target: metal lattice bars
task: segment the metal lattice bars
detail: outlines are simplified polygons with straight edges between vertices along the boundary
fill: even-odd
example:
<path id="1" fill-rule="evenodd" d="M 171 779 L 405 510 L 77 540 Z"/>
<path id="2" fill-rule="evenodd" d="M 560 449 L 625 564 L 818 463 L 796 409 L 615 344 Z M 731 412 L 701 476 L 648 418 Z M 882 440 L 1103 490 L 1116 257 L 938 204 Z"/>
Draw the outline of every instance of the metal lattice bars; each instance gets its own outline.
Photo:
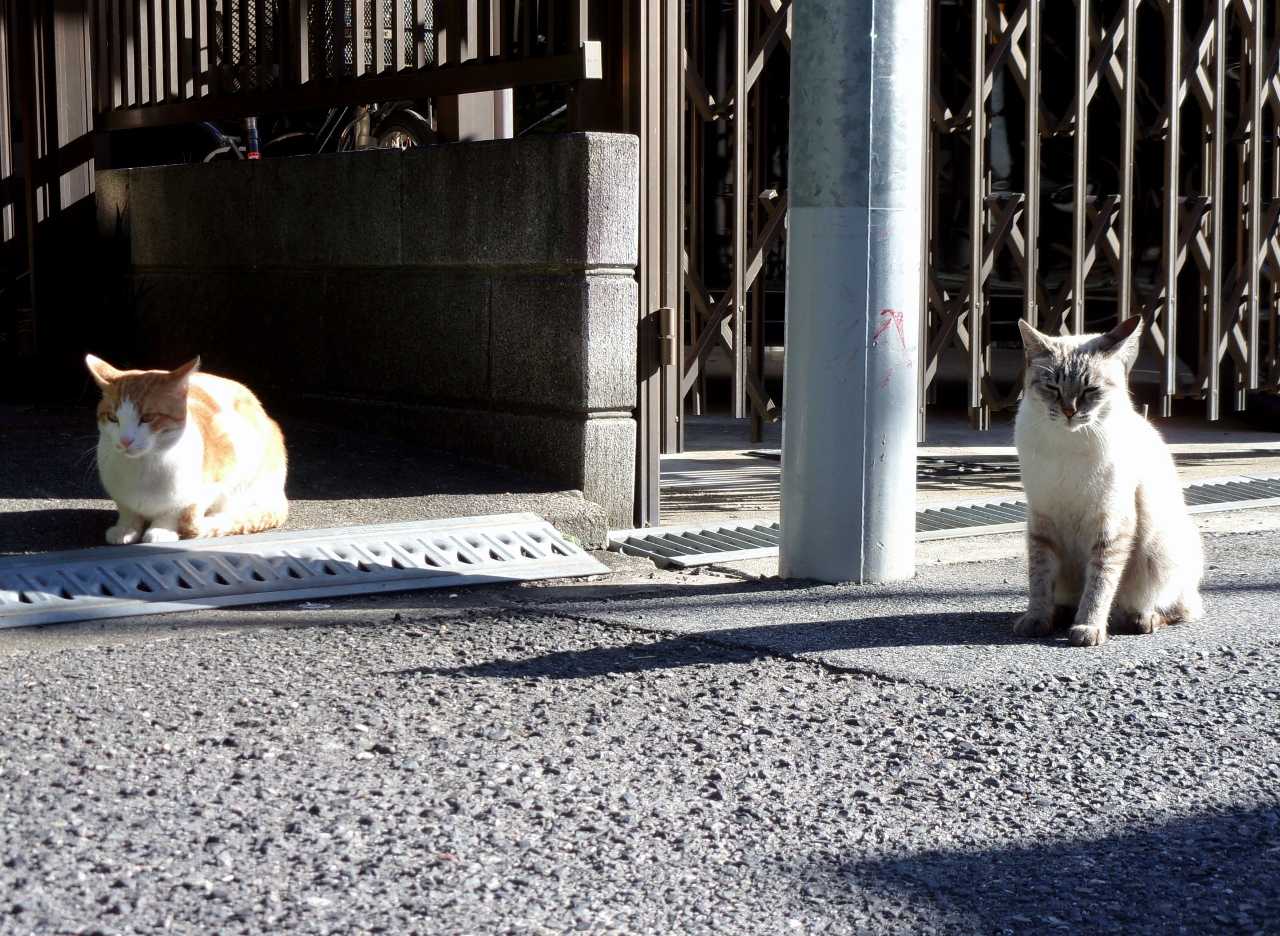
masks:
<path id="1" fill-rule="evenodd" d="M 737 0 L 733 7 L 732 76 L 720 101 L 708 89 L 703 70 L 710 59 L 703 46 L 712 4 L 689 2 L 686 7 L 686 40 L 681 59 L 685 103 L 686 217 L 682 263 L 687 343 L 680 371 L 680 399 L 696 415 L 704 411 L 708 357 L 721 351 L 729 361 L 731 381 L 730 407 L 735 417 L 750 417 L 758 440 L 763 422 L 778 419 L 779 409 L 764 386 L 766 288 L 762 278 L 769 253 L 778 250 L 786 222 L 787 195 L 769 183 L 769 101 L 764 87 L 770 64 L 781 50 L 790 50 L 791 0 Z M 728 284 L 719 289 L 707 288 L 706 278 L 715 258 L 705 257 L 702 240 L 709 219 L 705 216 L 706 160 L 716 141 L 708 128 L 726 126 L 731 156 Z"/>
<path id="2" fill-rule="evenodd" d="M 1241 410 L 1250 391 L 1280 389 L 1277 300 L 1280 296 L 1280 76 L 1279 5 L 1273 0 L 1099 0 L 935 3 L 930 4 L 933 42 L 931 119 L 933 181 L 926 316 L 921 361 L 921 388 L 936 402 L 938 378 L 958 353 L 966 362 L 967 402 L 973 424 L 985 429 L 992 413 L 1015 405 L 1020 382 L 1013 323 L 1019 316 L 1046 330 L 1064 334 L 1096 329 L 1136 312 L 1148 323 L 1144 374 L 1155 374 L 1144 391 L 1166 416 L 1177 398 L 1203 398 L 1208 418 L 1218 419 L 1224 394 Z M 964 206 L 965 249 L 956 250 L 956 203 Z M 1023 107 L 1009 106 L 1016 93 Z"/>
<path id="3" fill-rule="evenodd" d="M 94 90 L 101 129 L 116 129 L 435 95 L 448 95 L 538 83 L 569 82 L 600 77 L 599 44 L 586 37 L 587 0 L 265 0 L 89 0 L 94 14 Z"/>

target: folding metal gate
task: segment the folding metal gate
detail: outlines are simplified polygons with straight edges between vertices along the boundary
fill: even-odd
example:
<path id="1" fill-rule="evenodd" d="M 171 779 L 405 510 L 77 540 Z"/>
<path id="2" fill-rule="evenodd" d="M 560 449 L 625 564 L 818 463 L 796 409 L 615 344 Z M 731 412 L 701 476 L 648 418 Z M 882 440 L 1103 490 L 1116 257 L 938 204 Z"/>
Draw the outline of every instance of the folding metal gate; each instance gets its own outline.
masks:
<path id="1" fill-rule="evenodd" d="M 967 402 L 973 423 L 985 428 L 992 412 L 1015 404 L 1020 381 L 995 379 L 992 351 L 1018 346 L 1014 323 L 1021 316 L 1049 333 L 1079 333 L 1139 312 L 1148 323 L 1145 342 L 1159 376 L 1147 397 L 1167 416 L 1176 397 L 1204 398 L 1208 419 L 1218 419 L 1224 394 L 1241 410 L 1249 390 L 1279 390 L 1277 295 L 1280 291 L 1280 183 L 1279 4 L 1257 0 L 1105 0 L 933 3 L 932 178 L 928 309 L 921 380 L 922 401 L 930 396 L 943 352 L 955 347 L 968 357 Z M 967 30 L 968 50 L 947 39 Z"/>
<path id="2" fill-rule="evenodd" d="M 1208 419 L 1218 419 L 1224 397 L 1241 409 L 1251 391 L 1280 391 L 1280 4 L 1270 0 L 929 0 L 921 4 L 931 42 L 931 179 L 926 315 L 921 318 L 920 423 L 944 382 L 961 384 L 972 424 L 986 429 L 992 413 L 1014 406 L 1020 385 L 1019 317 L 1055 334 L 1102 328 L 1129 314 L 1142 313 L 1148 326 L 1137 392 L 1158 414 L 1169 415 L 1175 398 L 1203 398 Z M 777 413 L 765 389 L 764 352 L 780 342 L 767 336 L 781 288 L 786 197 L 786 60 L 790 53 L 791 0 L 687 0 L 684 17 L 685 157 L 682 403 L 669 418 L 704 411 L 708 361 L 727 355 L 731 371 L 730 412 L 760 421 Z M 670 429 L 664 450 L 680 448 L 678 430 Z"/>

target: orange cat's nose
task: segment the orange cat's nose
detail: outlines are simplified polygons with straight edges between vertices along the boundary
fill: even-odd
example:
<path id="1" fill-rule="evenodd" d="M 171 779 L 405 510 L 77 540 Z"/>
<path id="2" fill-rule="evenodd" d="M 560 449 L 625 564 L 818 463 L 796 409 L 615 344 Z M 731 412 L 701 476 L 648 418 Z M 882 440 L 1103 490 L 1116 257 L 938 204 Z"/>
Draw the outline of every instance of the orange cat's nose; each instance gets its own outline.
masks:
<path id="1" fill-rule="evenodd" d="M 117 446 L 123 450 L 129 449 L 132 445 L 134 441 L 132 437 L 121 437 Z"/>

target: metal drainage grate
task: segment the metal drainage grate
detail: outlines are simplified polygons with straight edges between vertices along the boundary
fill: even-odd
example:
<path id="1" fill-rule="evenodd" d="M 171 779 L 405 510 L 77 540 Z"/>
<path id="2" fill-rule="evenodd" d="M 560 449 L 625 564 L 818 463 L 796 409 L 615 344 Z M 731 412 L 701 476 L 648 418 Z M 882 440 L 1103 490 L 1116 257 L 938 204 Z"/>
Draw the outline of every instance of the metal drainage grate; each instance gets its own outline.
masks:
<path id="1" fill-rule="evenodd" d="M 718 525 L 640 529 L 609 532 L 609 548 L 620 553 L 650 558 L 659 566 L 681 568 L 777 555 L 780 541 L 780 524 L 726 523 Z"/>
<path id="2" fill-rule="evenodd" d="M 551 524 L 531 513 L 253 535 L 181 543 L 98 548 L 0 559 L 0 628 L 108 618 L 308 598 L 598 574 L 608 571 L 600 562 L 563 537 Z"/>
<path id="3" fill-rule="evenodd" d="M 1280 505 L 1280 477 L 1235 477 L 1188 485 L 1184 490 L 1186 502 L 1190 513 L 1201 513 L 1255 507 Z"/>
<path id="4" fill-rule="evenodd" d="M 1021 531 L 1026 523 L 1026 503 L 1022 499 L 1001 502 L 925 509 L 917 513 L 917 540 L 922 541 L 967 536 Z M 1194 483 L 1184 486 L 1184 496 L 1190 513 L 1195 514 L 1280 505 L 1280 478 L 1266 477 L 1234 477 Z"/>
<path id="5" fill-rule="evenodd" d="M 1007 501 L 998 503 L 970 504 L 920 510 L 916 514 L 916 541 L 925 541 L 974 535 L 983 535 L 1018 531 L 1024 528 L 1026 520 L 1026 505 L 1024 501 Z"/>
<path id="6" fill-rule="evenodd" d="M 780 524 L 729 523 L 711 526 L 694 526 L 617 531 L 609 534 L 610 550 L 650 558 L 660 566 L 682 568 L 777 555 L 780 538 Z M 923 509 L 916 513 L 916 540 L 923 541 L 1022 531 L 1026 521 L 1026 502 L 1020 499 L 999 502 L 968 504 Z M 1189 484 L 1183 490 L 1191 514 L 1280 505 L 1280 477 L 1236 477 Z"/>

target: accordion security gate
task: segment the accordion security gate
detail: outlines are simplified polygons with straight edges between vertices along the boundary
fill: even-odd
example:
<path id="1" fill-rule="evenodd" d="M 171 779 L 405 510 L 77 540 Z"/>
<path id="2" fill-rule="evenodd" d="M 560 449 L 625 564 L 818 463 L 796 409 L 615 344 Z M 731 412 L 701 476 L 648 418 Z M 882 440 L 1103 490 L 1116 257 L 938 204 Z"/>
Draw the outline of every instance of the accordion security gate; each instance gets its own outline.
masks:
<path id="1" fill-rule="evenodd" d="M 1146 352 L 1155 372 L 1154 386 L 1136 390 L 1167 417 L 1177 397 L 1202 398 L 1208 419 L 1218 419 L 1225 399 L 1242 410 L 1249 391 L 1280 389 L 1277 295 L 1280 291 L 1280 155 L 1279 5 L 1270 0 L 1078 0 L 1074 3 L 932 3 L 932 176 L 928 313 L 922 328 L 921 413 L 945 352 L 956 348 L 967 360 L 967 404 L 973 424 L 985 429 L 991 413 L 1014 405 L 1019 387 L 1016 371 L 997 376 L 992 349 L 1019 347 L 1014 323 L 1019 316 L 1052 335 L 1104 328 L 1130 314 L 1142 314 L 1147 325 Z M 964 217 L 945 211 L 947 190 L 960 194 Z M 967 51 L 954 37 L 967 29 Z"/>
<path id="2" fill-rule="evenodd" d="M 1102 329 L 1131 314 L 1142 314 L 1148 328 L 1134 391 L 1155 413 L 1168 416 L 1177 398 L 1201 398 L 1208 419 L 1245 406 L 1250 391 L 1280 391 L 1280 2 L 1263 0 L 927 0 L 932 83 L 928 255 L 919 360 L 921 431 L 929 403 L 947 402 L 959 384 L 974 427 L 989 427 L 991 414 L 1014 406 L 1020 387 L 1019 317 L 1052 335 Z M 786 103 L 766 85 L 785 80 L 786 68 L 769 67 L 770 59 L 790 56 L 790 1 L 779 0 L 707 4 L 689 2 L 685 43 L 685 320 L 680 413 L 704 411 L 706 360 L 719 349 L 731 362 L 731 411 L 759 422 L 776 414 L 764 384 L 764 264 L 784 264 L 780 234 L 786 212 L 786 114 L 771 119 L 766 108 Z M 716 9 L 723 37 L 716 60 L 702 34 Z M 730 159 L 715 161 L 715 126 Z M 723 211 L 702 194 L 724 192 Z M 680 438 L 664 435 L 664 451 L 677 450 Z M 707 89 L 719 74 L 722 101 Z"/>

